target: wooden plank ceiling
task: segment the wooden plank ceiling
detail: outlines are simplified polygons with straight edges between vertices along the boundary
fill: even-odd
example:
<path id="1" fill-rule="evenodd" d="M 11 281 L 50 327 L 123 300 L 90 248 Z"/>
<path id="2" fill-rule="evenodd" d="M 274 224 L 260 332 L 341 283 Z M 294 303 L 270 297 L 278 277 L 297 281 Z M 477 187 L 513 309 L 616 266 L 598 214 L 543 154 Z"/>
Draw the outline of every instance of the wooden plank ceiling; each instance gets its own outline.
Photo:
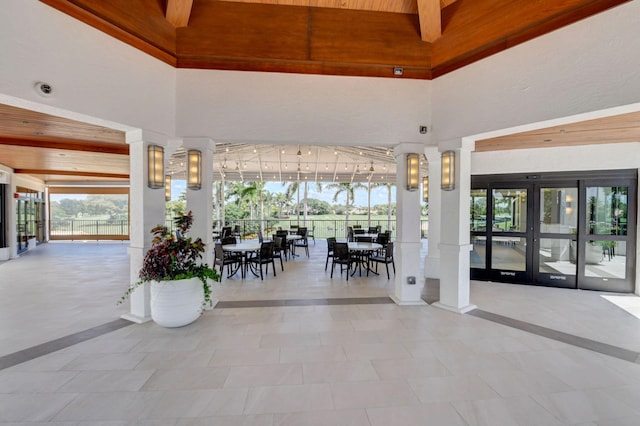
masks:
<path id="1" fill-rule="evenodd" d="M 630 0 L 256 0 L 39 0 L 175 67 L 406 78 L 432 79 L 490 55 Z M 125 181 L 129 175 L 128 149 L 122 132 L 0 104 L 0 162 L 20 173 L 28 173 L 48 181 Z M 478 151 L 640 141 L 639 114 L 629 114 L 618 118 L 597 120 L 476 142 Z M 382 169 L 386 148 L 371 150 L 357 167 Z M 244 164 L 240 159 L 250 157 L 253 147 L 237 147 L 236 157 L 229 157 L 229 163 Z M 318 154 L 315 161 L 308 161 L 324 174 L 329 167 Z M 355 169 L 341 173 L 354 179 L 366 175 Z M 344 149 L 341 157 L 359 159 L 359 154 Z M 256 176 L 261 174 L 260 165 L 266 159 L 258 157 Z M 336 161 L 333 175 L 338 176 Z M 402 67 L 402 74 L 393 71 Z"/>
<path id="2" fill-rule="evenodd" d="M 46 0 L 39 0 L 176 67 L 214 69 L 427 79 L 435 78 L 482 58 L 631 0 L 301 0 Z M 394 72 L 402 67 L 402 74 Z"/>

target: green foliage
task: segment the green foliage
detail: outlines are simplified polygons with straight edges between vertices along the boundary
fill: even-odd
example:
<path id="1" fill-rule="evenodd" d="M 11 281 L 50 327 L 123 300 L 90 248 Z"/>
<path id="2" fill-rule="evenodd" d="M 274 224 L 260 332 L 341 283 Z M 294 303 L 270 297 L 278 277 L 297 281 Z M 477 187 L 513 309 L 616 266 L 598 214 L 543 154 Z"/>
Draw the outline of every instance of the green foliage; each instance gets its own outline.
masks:
<path id="1" fill-rule="evenodd" d="M 194 278 L 198 278 L 203 282 L 204 294 L 203 307 L 211 304 L 211 292 L 207 280 L 217 281 L 219 277 L 217 271 L 206 264 L 199 264 L 206 246 L 200 238 L 194 240 L 186 236 L 193 223 L 192 211 L 185 214 L 180 214 L 174 220 L 177 232 L 173 235 L 166 226 L 158 225 L 151 230 L 154 236 L 151 247 L 144 257 L 143 265 L 139 273 L 139 281 L 133 283 L 117 303 L 122 304 L 138 286 L 150 281 L 169 281 Z"/>
<path id="2" fill-rule="evenodd" d="M 329 214 L 332 210 L 331 206 L 328 202 L 311 198 L 307 198 L 307 209 L 308 213 L 314 215 Z M 300 210 L 302 213 L 303 209 L 301 205 L 298 210 L 298 206 L 294 206 L 295 211 Z"/>

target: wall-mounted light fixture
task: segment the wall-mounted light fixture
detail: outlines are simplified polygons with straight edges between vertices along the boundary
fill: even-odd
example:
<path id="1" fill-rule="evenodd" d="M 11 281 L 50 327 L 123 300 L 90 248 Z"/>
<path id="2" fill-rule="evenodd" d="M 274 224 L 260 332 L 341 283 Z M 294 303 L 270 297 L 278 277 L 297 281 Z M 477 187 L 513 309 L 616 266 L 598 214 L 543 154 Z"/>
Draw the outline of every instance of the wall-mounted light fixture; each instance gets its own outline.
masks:
<path id="1" fill-rule="evenodd" d="M 201 176 L 201 159 L 202 155 L 199 150 L 188 150 L 187 155 L 188 159 L 187 166 L 187 185 L 188 189 L 195 190 L 200 190 L 202 185 Z"/>
<path id="2" fill-rule="evenodd" d="M 165 187 L 164 185 L 165 191 L 165 201 L 170 201 L 171 199 L 171 177 L 170 175 L 166 175 L 165 178 Z"/>
<path id="3" fill-rule="evenodd" d="M 424 202 L 428 202 L 429 183 L 429 179 L 426 175 L 423 179 L 423 200 Z"/>
<path id="4" fill-rule="evenodd" d="M 573 212 L 573 198 L 572 196 L 567 194 L 565 198 L 565 211 L 567 215 L 571 215 Z"/>
<path id="5" fill-rule="evenodd" d="M 163 147 L 155 145 L 148 145 L 148 187 L 152 189 L 164 188 L 164 151 Z"/>
<path id="6" fill-rule="evenodd" d="M 450 191 L 455 189 L 455 151 L 444 151 L 441 156 L 441 189 L 446 191 Z"/>
<path id="7" fill-rule="evenodd" d="M 410 153 L 406 155 L 406 174 L 407 172 L 406 181 L 406 189 L 409 191 L 416 191 L 419 186 L 419 155 L 415 153 Z"/>

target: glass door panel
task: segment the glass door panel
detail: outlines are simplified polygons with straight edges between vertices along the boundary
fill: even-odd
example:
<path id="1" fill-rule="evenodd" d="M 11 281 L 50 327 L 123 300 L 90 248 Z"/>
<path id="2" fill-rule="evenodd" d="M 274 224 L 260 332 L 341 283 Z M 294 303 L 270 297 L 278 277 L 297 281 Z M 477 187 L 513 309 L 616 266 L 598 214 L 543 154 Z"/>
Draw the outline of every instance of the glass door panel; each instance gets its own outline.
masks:
<path id="1" fill-rule="evenodd" d="M 486 236 L 471 236 L 472 249 L 470 259 L 470 265 L 472 269 L 486 269 Z"/>
<path id="2" fill-rule="evenodd" d="M 571 188 L 541 188 L 540 193 L 540 233 L 567 234 L 574 234 L 577 232 L 578 216 L 577 202 L 578 198 L 578 187 Z"/>
<path id="3" fill-rule="evenodd" d="M 529 189 L 521 186 L 511 187 L 505 185 L 491 189 L 491 208 L 489 216 L 491 220 L 491 226 L 487 233 L 490 252 L 488 256 L 489 269 L 491 278 L 498 281 L 502 281 L 522 283 L 529 283 L 531 279 L 531 232 L 529 208 Z"/>
<path id="4" fill-rule="evenodd" d="M 626 279 L 627 262 L 626 261 L 626 242 L 622 241 L 597 241 L 589 240 L 585 245 L 585 277 L 595 277 L 605 279 Z M 617 250 L 622 255 L 616 255 Z"/>
<path id="5" fill-rule="evenodd" d="M 537 257 L 534 258 L 534 271 L 533 280 L 534 284 L 571 288 L 575 288 L 576 284 L 577 263 L 576 245 L 578 221 L 578 185 L 554 187 L 540 187 L 537 192 L 538 198 L 535 203 L 534 209 L 539 220 L 534 235 Z"/>
<path id="6" fill-rule="evenodd" d="M 585 185 L 586 208 L 584 223 L 586 236 L 582 246 L 584 255 L 579 274 L 580 282 L 580 288 L 608 291 L 617 291 L 632 292 L 634 288 L 633 271 L 634 266 L 628 261 L 635 251 L 633 236 L 635 232 L 632 228 L 635 219 L 635 196 L 631 196 L 630 186 L 618 183 L 612 185 L 600 184 L 596 186 Z M 630 216 L 634 219 L 630 222 Z"/>
<path id="7" fill-rule="evenodd" d="M 628 210 L 628 187 L 614 186 L 612 187 L 586 187 L 587 207 L 587 233 L 590 235 L 612 235 L 627 236 Z"/>
<path id="8" fill-rule="evenodd" d="M 487 189 L 473 189 L 471 192 L 470 215 L 470 228 L 472 232 L 486 232 L 487 214 Z"/>
<path id="9" fill-rule="evenodd" d="M 527 241 L 527 237 L 516 237 L 494 236 L 492 240 L 492 250 L 491 261 L 492 269 L 499 270 L 518 271 L 522 272 L 527 270 L 527 260 L 526 255 Z"/>
<path id="10" fill-rule="evenodd" d="M 492 230 L 493 233 L 500 232 L 526 232 L 527 228 L 527 189 L 493 189 L 492 194 L 493 205 Z"/>

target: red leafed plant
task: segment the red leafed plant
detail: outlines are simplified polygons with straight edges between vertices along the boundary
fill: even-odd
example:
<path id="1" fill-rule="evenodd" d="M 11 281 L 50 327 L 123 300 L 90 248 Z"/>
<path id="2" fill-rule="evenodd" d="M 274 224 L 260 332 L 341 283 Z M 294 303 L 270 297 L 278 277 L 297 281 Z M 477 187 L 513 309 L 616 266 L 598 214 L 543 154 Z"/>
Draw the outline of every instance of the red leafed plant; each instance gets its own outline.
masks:
<path id="1" fill-rule="evenodd" d="M 146 282 L 153 281 L 169 281 L 187 279 L 198 277 L 202 282 L 205 294 L 203 304 L 207 305 L 211 302 L 210 295 L 211 291 L 207 282 L 208 279 L 219 280 L 218 272 L 207 265 L 199 262 L 205 250 L 205 245 L 200 237 L 195 240 L 186 236 L 193 223 L 193 216 L 191 212 L 182 214 L 173 219 L 177 232 L 173 233 L 165 226 L 159 225 L 150 230 L 153 235 L 152 245 L 145 255 L 139 274 L 140 280 L 132 284 L 118 302 L 122 303 L 139 286 Z"/>

